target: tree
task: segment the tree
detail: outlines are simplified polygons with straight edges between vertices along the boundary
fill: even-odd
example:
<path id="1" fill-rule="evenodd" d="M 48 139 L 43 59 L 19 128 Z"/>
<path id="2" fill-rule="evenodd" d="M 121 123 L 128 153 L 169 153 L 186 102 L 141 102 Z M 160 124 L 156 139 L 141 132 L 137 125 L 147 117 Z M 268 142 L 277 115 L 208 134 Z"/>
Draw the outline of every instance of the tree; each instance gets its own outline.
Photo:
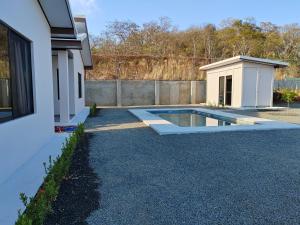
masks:
<path id="1" fill-rule="evenodd" d="M 95 69 L 90 72 L 95 74 L 94 78 L 104 70 L 107 71 L 105 77 L 115 77 L 116 71 L 128 79 L 133 77 L 142 79 L 146 73 L 149 78 L 156 71 L 154 76 L 170 73 L 175 74 L 181 79 L 188 79 L 193 76 L 200 77 L 199 66 L 238 55 L 246 55 L 257 57 L 279 59 L 290 63 L 290 67 L 286 70 L 280 69 L 277 73 L 278 77 L 289 76 L 295 77 L 300 76 L 300 27 L 297 23 L 284 26 L 278 26 L 270 22 L 263 22 L 258 25 L 253 18 L 239 19 L 228 19 L 222 22 L 221 26 L 217 26 L 213 24 L 208 24 L 200 26 L 193 26 L 185 30 L 179 30 L 174 26 L 169 18 L 163 17 L 156 21 L 152 21 L 139 25 L 130 21 L 117 21 L 109 23 L 105 31 L 100 35 L 96 35 L 91 37 L 92 50 L 94 55 Z M 103 59 L 107 60 L 105 64 Z"/>

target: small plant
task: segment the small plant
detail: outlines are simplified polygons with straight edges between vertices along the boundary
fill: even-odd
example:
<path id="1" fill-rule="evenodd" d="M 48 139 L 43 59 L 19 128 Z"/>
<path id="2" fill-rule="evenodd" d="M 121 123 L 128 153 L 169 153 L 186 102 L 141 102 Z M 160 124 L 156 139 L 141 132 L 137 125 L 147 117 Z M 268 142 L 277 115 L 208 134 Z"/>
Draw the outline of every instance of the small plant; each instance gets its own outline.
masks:
<path id="1" fill-rule="evenodd" d="M 206 107 L 211 108 L 224 108 L 224 105 L 218 105 L 217 103 L 213 102 L 208 102 L 206 106 Z"/>
<path id="2" fill-rule="evenodd" d="M 19 210 L 18 213 L 18 221 L 17 219 L 16 225 L 33 225 L 32 221 L 25 213 L 23 214 L 22 215 L 21 210 Z"/>
<path id="3" fill-rule="evenodd" d="M 97 112 L 97 106 L 95 102 L 90 108 L 90 116 L 92 117 L 96 116 Z"/>
<path id="4" fill-rule="evenodd" d="M 20 194 L 20 199 L 24 205 L 26 209 L 22 214 L 20 209 L 18 212 L 18 219 L 15 225 L 39 225 L 43 224 L 46 217 L 51 211 L 52 209 L 51 207 L 53 202 L 56 199 L 59 192 L 59 188 L 61 183 L 66 177 L 68 173 L 70 167 L 73 154 L 78 142 L 84 133 L 84 125 L 80 124 L 76 130 L 69 139 L 67 139 L 63 146 L 61 156 L 53 160 L 50 155 L 48 165 L 44 162 L 43 164 L 46 176 L 42 185 L 34 198 L 29 198 L 23 193 Z"/>
<path id="5" fill-rule="evenodd" d="M 297 93 L 293 91 L 288 89 L 284 89 L 282 92 L 282 97 L 281 95 L 282 100 L 288 104 L 288 108 L 289 108 L 291 103 L 293 103 L 298 95 Z"/>

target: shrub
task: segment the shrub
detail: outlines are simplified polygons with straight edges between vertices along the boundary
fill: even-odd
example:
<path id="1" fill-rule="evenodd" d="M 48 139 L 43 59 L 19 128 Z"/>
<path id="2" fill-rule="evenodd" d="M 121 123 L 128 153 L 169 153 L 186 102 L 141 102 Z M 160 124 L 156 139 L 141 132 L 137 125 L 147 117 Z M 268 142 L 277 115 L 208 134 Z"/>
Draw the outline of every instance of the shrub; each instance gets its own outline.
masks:
<path id="1" fill-rule="evenodd" d="M 288 104 L 288 108 L 291 102 L 292 103 L 293 103 L 298 95 L 296 92 L 289 89 L 284 89 L 282 93 L 282 100 Z"/>
<path id="2" fill-rule="evenodd" d="M 67 139 L 63 146 L 61 156 L 53 160 L 50 156 L 48 164 L 43 163 L 45 171 L 46 176 L 43 183 L 38 192 L 34 198 L 29 198 L 23 193 L 20 194 L 20 198 L 26 208 L 23 215 L 19 209 L 18 213 L 18 219 L 15 225 L 42 225 L 46 217 L 52 210 L 51 206 L 53 202 L 56 198 L 59 192 L 59 188 L 61 183 L 68 173 L 70 167 L 73 154 L 78 142 L 84 133 L 84 125 L 80 124 L 76 130 L 69 139 Z"/>
<path id="3" fill-rule="evenodd" d="M 273 103 L 277 104 L 282 103 L 283 99 L 282 101 L 282 92 L 279 90 L 275 90 L 273 93 Z"/>
<path id="4" fill-rule="evenodd" d="M 96 116 L 97 112 L 97 106 L 95 102 L 90 108 L 90 116 L 92 117 Z"/>

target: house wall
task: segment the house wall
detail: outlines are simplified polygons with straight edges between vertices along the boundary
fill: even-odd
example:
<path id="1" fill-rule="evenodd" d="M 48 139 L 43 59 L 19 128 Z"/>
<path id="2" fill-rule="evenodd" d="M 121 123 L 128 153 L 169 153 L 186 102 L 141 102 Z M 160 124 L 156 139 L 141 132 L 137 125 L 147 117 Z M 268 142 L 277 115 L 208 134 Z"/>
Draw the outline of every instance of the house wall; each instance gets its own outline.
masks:
<path id="1" fill-rule="evenodd" d="M 74 63 L 74 78 L 75 86 L 74 84 L 75 98 L 75 112 L 76 114 L 80 112 L 84 109 L 85 105 L 85 86 L 84 77 L 85 75 L 84 70 L 84 66 L 83 64 L 81 55 L 79 50 L 72 50 Z M 78 93 L 79 95 L 78 80 L 78 74 L 79 72 L 82 76 L 82 98 L 79 98 Z"/>
<path id="2" fill-rule="evenodd" d="M 32 57 L 33 79 L 35 113 L 22 118 L 17 119 L 0 124 L 0 135 L 1 139 L 0 158 L 0 185 L 28 160 L 47 142 L 54 133 L 53 106 L 53 91 L 51 55 L 50 29 L 37 0 L 2 0 L 0 10 L 0 19 L 32 41 Z M 42 161 L 40 166 L 42 167 Z"/>
<path id="3" fill-rule="evenodd" d="M 68 61 L 69 71 L 69 100 L 70 114 L 76 114 L 80 112 L 84 109 L 85 105 L 84 76 L 84 68 L 80 52 L 79 50 L 71 50 L 72 59 L 71 56 Z M 58 62 L 58 58 L 56 55 L 52 56 L 53 66 L 53 81 L 54 103 L 54 109 L 55 115 L 59 115 L 60 113 L 60 108 L 57 91 L 57 74 Z M 78 75 L 79 72 L 82 76 L 82 98 L 79 98 Z"/>
<path id="4" fill-rule="evenodd" d="M 76 99 L 75 92 L 75 84 L 74 67 L 74 58 L 69 58 L 68 60 L 68 64 L 69 70 L 68 68 L 69 74 L 69 101 L 70 113 L 71 115 L 75 115 L 76 114 L 75 109 L 75 97 Z"/>
<path id="5" fill-rule="evenodd" d="M 242 70 L 243 72 L 242 66 L 243 68 L 242 63 L 236 63 L 236 64 L 225 66 L 221 68 L 218 68 L 207 71 L 207 80 L 206 103 L 209 105 L 216 105 L 217 107 L 219 100 L 219 77 L 224 76 L 232 76 L 232 106 L 235 107 L 240 107 L 241 105 L 242 93 Z"/>
<path id="6" fill-rule="evenodd" d="M 245 62 L 244 65 L 243 94 L 242 101 L 242 106 L 245 107 L 256 107 L 256 106 L 260 107 L 273 106 L 273 90 L 275 71 L 274 67 L 265 65 Z"/>
<path id="7" fill-rule="evenodd" d="M 53 93 L 54 109 L 54 113 L 55 115 L 59 115 L 59 110 L 60 108 L 58 96 L 58 86 L 57 75 L 58 61 L 58 57 L 56 56 L 52 56 L 52 63 L 53 79 Z"/>

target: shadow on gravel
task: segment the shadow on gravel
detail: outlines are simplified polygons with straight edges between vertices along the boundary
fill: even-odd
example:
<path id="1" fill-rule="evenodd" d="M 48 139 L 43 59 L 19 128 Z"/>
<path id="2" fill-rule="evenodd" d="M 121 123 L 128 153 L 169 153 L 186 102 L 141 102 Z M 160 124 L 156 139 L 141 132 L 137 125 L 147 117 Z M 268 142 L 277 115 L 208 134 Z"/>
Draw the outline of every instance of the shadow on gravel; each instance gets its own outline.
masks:
<path id="1" fill-rule="evenodd" d="M 87 225 L 86 219 L 92 211 L 96 210 L 99 206 L 100 195 L 97 190 L 99 185 L 99 181 L 97 176 L 92 169 L 89 164 L 89 140 L 92 134 L 85 134 L 85 135 L 78 146 L 74 154 L 68 177 L 64 180 L 61 186 L 59 195 L 57 199 L 53 205 L 53 213 L 48 216 L 44 224 L 47 225 Z"/>

